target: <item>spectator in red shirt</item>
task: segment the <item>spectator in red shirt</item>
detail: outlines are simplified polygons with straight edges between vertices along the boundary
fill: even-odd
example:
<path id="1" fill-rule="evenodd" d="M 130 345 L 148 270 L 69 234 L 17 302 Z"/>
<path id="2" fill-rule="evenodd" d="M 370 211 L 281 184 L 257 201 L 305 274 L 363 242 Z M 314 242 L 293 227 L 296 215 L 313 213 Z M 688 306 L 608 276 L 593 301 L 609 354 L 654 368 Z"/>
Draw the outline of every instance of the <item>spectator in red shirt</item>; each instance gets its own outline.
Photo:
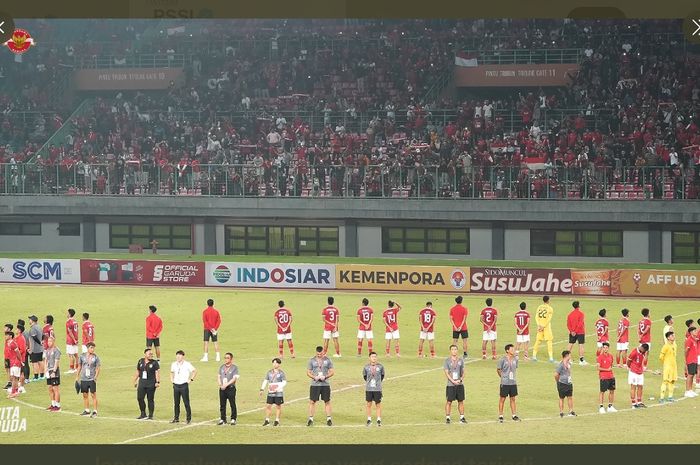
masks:
<path id="1" fill-rule="evenodd" d="M 150 349 L 155 346 L 156 354 L 156 361 L 160 361 L 160 335 L 163 329 L 163 323 L 161 318 L 156 315 L 157 307 L 151 304 L 149 307 L 150 312 L 146 320 L 146 347 Z"/>
<path id="2" fill-rule="evenodd" d="M 214 299 L 207 299 L 207 307 L 203 312 L 202 317 L 204 329 L 204 353 L 203 358 L 199 361 L 208 362 L 208 354 L 209 340 L 211 340 L 214 344 L 216 355 L 216 361 L 220 361 L 220 355 L 218 341 L 218 331 L 221 324 L 221 317 L 219 311 L 213 307 L 214 303 Z"/>
<path id="3" fill-rule="evenodd" d="M 586 365 L 587 363 L 584 358 L 585 328 L 585 318 L 584 314 L 580 309 L 579 301 L 574 301 L 572 304 L 573 309 L 569 314 L 567 318 L 567 326 L 569 333 L 569 345 L 568 349 L 570 352 L 575 342 L 579 344 L 579 365 Z"/>

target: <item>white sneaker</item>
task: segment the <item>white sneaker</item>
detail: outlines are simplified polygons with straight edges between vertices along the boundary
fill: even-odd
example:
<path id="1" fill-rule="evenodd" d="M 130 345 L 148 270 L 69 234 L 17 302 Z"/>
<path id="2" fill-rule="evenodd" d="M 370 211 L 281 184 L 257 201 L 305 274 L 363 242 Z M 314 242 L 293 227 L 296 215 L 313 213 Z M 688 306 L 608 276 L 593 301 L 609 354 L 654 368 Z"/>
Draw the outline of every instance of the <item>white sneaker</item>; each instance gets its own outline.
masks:
<path id="1" fill-rule="evenodd" d="M 218 352 L 216 355 L 216 361 L 219 362 L 220 360 L 220 355 Z"/>
<path id="2" fill-rule="evenodd" d="M 208 356 L 204 356 L 200 361 L 201 362 L 208 362 Z"/>
<path id="3" fill-rule="evenodd" d="M 588 365 L 588 361 L 587 363 L 584 359 L 584 361 L 580 361 L 579 364 L 580 366 L 584 366 Z"/>
<path id="4" fill-rule="evenodd" d="M 18 388 L 18 392 L 21 394 L 26 393 L 26 389 L 23 386 L 19 386 Z"/>
<path id="5" fill-rule="evenodd" d="M 599 409 L 599 413 L 601 414 L 605 414 L 606 412 L 605 408 L 604 407 L 600 407 Z"/>
<path id="6" fill-rule="evenodd" d="M 74 374 L 75 372 L 75 370 L 73 369 L 71 369 L 66 371 L 65 370 L 64 374 Z"/>
<path id="7" fill-rule="evenodd" d="M 698 397 L 698 393 L 697 393 L 693 391 L 689 391 L 689 392 L 691 395 L 691 397 Z"/>
<path id="8" fill-rule="evenodd" d="M 333 355 L 334 358 L 340 358 L 341 356 L 341 355 L 336 353 L 336 354 Z"/>
<path id="9" fill-rule="evenodd" d="M 611 406 L 607 408 L 607 412 L 609 413 L 613 413 L 617 412 L 617 409 L 614 408 L 614 406 Z"/>
<path id="10" fill-rule="evenodd" d="M 692 391 L 687 391 L 684 393 L 684 397 L 688 398 L 695 397 L 695 393 Z"/>

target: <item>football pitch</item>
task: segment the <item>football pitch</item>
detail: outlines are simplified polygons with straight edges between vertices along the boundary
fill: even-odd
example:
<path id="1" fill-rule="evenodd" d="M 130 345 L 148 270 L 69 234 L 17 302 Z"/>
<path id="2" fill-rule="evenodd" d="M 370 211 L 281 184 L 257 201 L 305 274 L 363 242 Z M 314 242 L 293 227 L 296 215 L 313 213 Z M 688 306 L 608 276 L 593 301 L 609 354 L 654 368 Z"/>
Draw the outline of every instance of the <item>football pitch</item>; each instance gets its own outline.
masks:
<path id="1" fill-rule="evenodd" d="M 518 372 L 518 414 L 524 421 L 513 423 L 506 403 L 504 425 L 497 422 L 498 384 L 495 360 L 481 360 L 481 326 L 477 318 L 487 296 L 464 295 L 464 304 L 469 310 L 469 356 L 465 371 L 467 425 L 459 425 L 455 402 L 451 425 L 444 424 L 445 380 L 442 366 L 452 340 L 448 311 L 455 295 L 272 290 L 249 290 L 0 284 L 0 321 L 14 323 L 31 315 L 53 314 L 63 373 L 69 368 L 65 350 L 66 308 L 75 308 L 78 314 L 89 311 L 96 333 L 96 353 L 102 358 L 102 370 L 98 381 L 99 417 L 81 418 L 82 399 L 73 388 L 74 375 L 62 374 L 62 412 L 46 412 L 49 400 L 45 381 L 27 384 L 27 393 L 14 400 L 0 399 L 0 407 L 19 407 L 19 415 L 26 420 L 26 431 L 0 435 L 0 443 L 90 444 L 221 443 L 317 444 L 340 443 L 353 444 L 574 443 L 697 443 L 700 437 L 697 427 L 699 398 L 683 399 L 683 338 L 686 318 L 700 318 L 700 301 L 579 297 L 586 319 L 586 358 L 593 365 L 572 367 L 576 418 L 559 418 L 553 364 L 546 362 L 546 346 L 540 346 L 539 362 L 521 362 Z M 660 405 L 649 397 L 658 398 L 661 376 L 650 372 L 646 377 L 644 401 L 649 409 L 631 410 L 626 369 L 617 369 L 616 413 L 599 414 L 594 327 L 598 309 L 607 308 L 613 342 L 621 308 L 630 308 L 630 340 L 633 347 L 641 308 L 651 308 L 653 339 L 649 366 L 652 371 L 660 369 L 658 357 L 662 342 L 663 316 L 673 314 L 677 331 L 679 376 L 673 405 Z M 337 374 L 331 379 L 334 427 L 326 427 L 322 403 L 317 404 L 316 426 L 306 427 L 309 384 L 305 366 L 322 340 L 321 311 L 328 295 L 334 295 L 340 313 L 341 359 L 332 358 Z M 216 373 L 220 364 L 214 361 L 212 346 L 209 362 L 198 362 L 202 355 L 201 312 L 208 298 L 213 298 L 223 320 L 220 330 L 221 353 L 231 351 L 240 370 L 237 395 L 238 425 L 217 426 L 219 407 Z M 265 399 L 258 396 L 261 381 L 278 352 L 273 315 L 281 298 L 294 315 L 293 330 L 296 359 L 289 358 L 286 345 L 282 367 L 288 380 L 281 427 L 262 427 Z M 132 381 L 137 360 L 143 356 L 146 318 L 149 304 L 156 305 L 163 322 L 161 368 L 162 387 L 156 393 L 155 422 L 137 421 L 139 413 Z M 366 344 L 361 358 L 356 357 L 357 309 L 366 296 L 375 311 L 375 347 L 386 370 L 381 428 L 366 425 L 362 368 L 367 362 Z M 199 372 L 190 388 L 193 423 L 172 425 L 173 410 L 168 368 L 181 348 Z M 508 296 L 493 299 L 499 314 L 497 353 L 501 357 L 505 343 L 515 343 L 513 316 L 521 300 L 528 303 L 534 343 L 534 312 L 542 296 Z M 417 358 L 418 312 L 429 299 L 437 312 L 436 333 L 437 359 Z M 384 333 L 380 315 L 390 298 L 403 305 L 399 317 L 402 359 L 384 357 Z M 567 346 L 566 317 L 571 307 L 572 297 L 552 297 L 555 360 Z"/>

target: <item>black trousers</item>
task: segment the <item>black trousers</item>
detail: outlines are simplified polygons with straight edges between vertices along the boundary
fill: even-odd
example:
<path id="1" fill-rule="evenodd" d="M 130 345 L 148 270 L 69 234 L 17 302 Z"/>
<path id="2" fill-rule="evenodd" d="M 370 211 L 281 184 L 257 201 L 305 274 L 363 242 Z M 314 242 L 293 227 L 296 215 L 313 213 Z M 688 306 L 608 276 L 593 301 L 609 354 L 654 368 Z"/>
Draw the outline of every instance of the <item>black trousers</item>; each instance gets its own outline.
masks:
<path id="1" fill-rule="evenodd" d="M 226 405 L 227 401 L 229 402 L 231 411 L 231 420 L 237 420 L 236 395 L 236 387 L 233 385 L 224 390 L 219 389 L 220 410 L 221 418 L 222 420 L 226 421 Z"/>
<path id="2" fill-rule="evenodd" d="M 186 418 L 188 421 L 192 419 L 189 395 L 189 383 L 179 384 L 173 384 L 174 412 L 174 419 L 179 419 L 180 413 L 180 400 L 182 399 L 185 408 L 186 414 Z"/>
<path id="3" fill-rule="evenodd" d="M 148 416 L 152 418 L 154 411 L 154 397 L 156 389 L 155 386 L 151 387 L 146 387 L 140 384 L 139 385 L 137 391 L 137 398 L 141 414 L 142 415 L 146 415 L 146 404 L 145 400 L 147 397 L 148 405 Z"/>
<path id="4" fill-rule="evenodd" d="M 25 380 L 30 378 L 30 368 L 29 357 L 27 353 L 25 356 L 24 365 L 21 370 L 24 375 Z"/>

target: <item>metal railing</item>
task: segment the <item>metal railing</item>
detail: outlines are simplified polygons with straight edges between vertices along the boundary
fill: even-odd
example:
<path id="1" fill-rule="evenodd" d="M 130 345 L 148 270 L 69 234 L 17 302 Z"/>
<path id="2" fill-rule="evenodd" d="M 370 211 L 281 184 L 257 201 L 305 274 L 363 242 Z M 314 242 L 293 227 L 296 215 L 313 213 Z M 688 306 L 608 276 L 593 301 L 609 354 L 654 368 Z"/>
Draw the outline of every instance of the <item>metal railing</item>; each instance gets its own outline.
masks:
<path id="1" fill-rule="evenodd" d="M 89 57 L 81 56 L 75 58 L 74 67 L 81 69 L 97 69 L 120 68 L 162 68 L 181 67 L 185 66 L 186 58 L 184 54 L 180 53 L 175 53 L 171 54 L 165 53 L 153 54 L 136 53 L 122 56 L 118 55 L 101 55 Z"/>
<path id="2" fill-rule="evenodd" d="M 68 165 L 0 164 L 0 195 L 135 195 L 149 196 L 168 195 L 247 197 L 341 197 L 367 198 L 468 199 L 647 200 L 656 199 L 699 200 L 700 180 L 694 169 L 680 170 L 667 167 L 589 168 L 585 169 L 546 166 L 490 167 L 450 163 L 439 166 L 391 165 L 346 166 L 338 165 L 309 166 L 293 162 L 288 165 L 182 165 L 148 166 L 129 162 L 118 166 L 114 163 L 92 165 L 80 163 Z"/>
<path id="3" fill-rule="evenodd" d="M 320 131 L 329 123 L 333 128 L 340 125 L 344 126 L 348 132 L 364 133 L 373 118 L 388 119 L 387 110 L 376 110 L 358 113 L 353 119 L 348 111 L 325 112 L 313 110 L 282 110 L 269 113 L 258 111 L 221 110 L 213 112 L 205 111 L 184 111 L 146 110 L 139 113 L 147 116 L 152 120 L 159 118 L 161 114 L 173 120 L 205 123 L 210 124 L 217 121 L 226 119 L 237 125 L 250 126 L 252 120 L 266 119 L 272 122 L 279 117 L 284 117 L 289 124 L 297 117 L 309 124 L 312 131 Z M 613 113 L 611 109 L 573 109 L 544 109 L 540 111 L 539 122 L 541 130 L 546 131 L 559 124 L 564 120 L 582 115 L 588 129 L 604 129 Z M 494 110 L 494 119 L 500 126 L 495 127 L 499 132 L 514 133 L 524 128 L 521 112 L 513 110 L 498 110 Z M 424 117 L 427 127 L 434 127 L 438 132 L 451 121 L 456 121 L 458 117 L 458 109 L 430 109 Z M 406 126 L 410 119 L 405 108 L 393 110 L 395 126 L 400 129 Z"/>
<path id="4" fill-rule="evenodd" d="M 476 56 L 479 65 L 526 64 L 555 64 L 578 63 L 581 61 L 582 50 L 577 48 L 575 49 L 567 49 L 557 48 L 555 49 L 528 49 L 486 50 L 482 49 L 476 50 L 466 50 L 465 53 Z"/>

